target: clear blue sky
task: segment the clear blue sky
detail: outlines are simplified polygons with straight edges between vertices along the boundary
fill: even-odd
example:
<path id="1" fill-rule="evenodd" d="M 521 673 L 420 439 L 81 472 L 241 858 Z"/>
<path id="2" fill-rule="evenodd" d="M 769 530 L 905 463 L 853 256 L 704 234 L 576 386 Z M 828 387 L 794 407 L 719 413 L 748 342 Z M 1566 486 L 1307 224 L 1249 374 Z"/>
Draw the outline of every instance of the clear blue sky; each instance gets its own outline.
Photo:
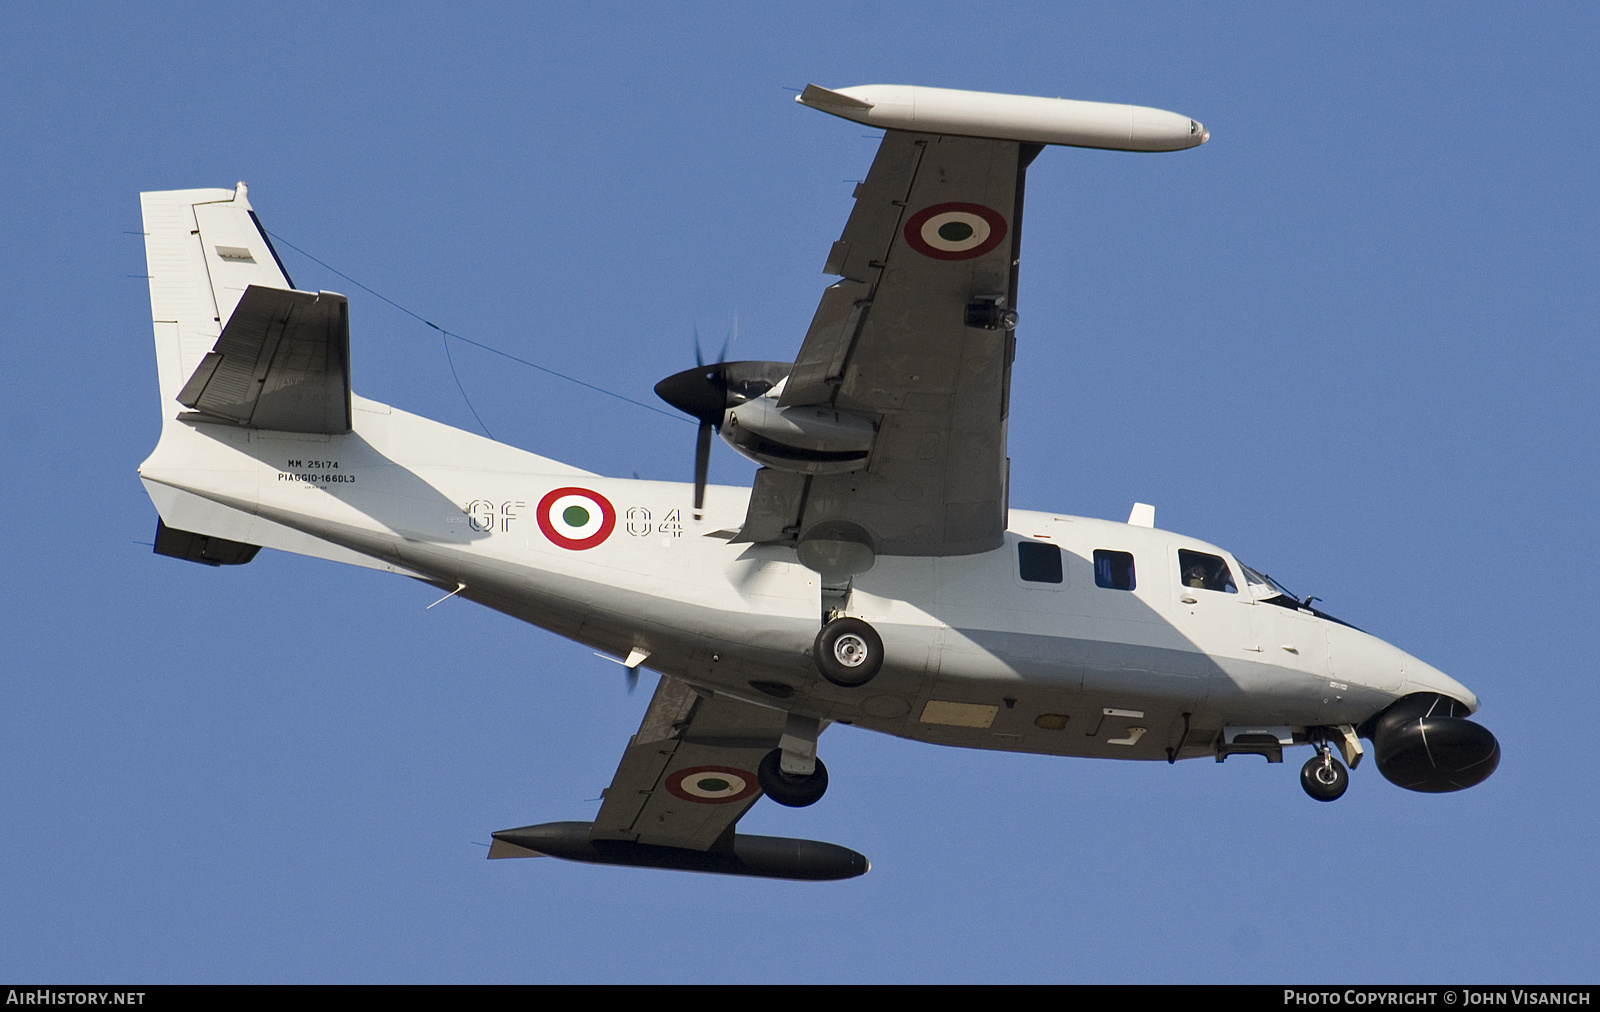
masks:
<path id="1" fill-rule="evenodd" d="M 1594 981 L 1600 957 L 1594 608 L 1597 398 L 1597 9 L 1592 5 L 889 4 L 825 5 L 388 5 L 372 14 L 314 4 L 9 9 L 0 37 L 0 270 L 8 295 L 0 395 L 4 595 L 0 618 L 0 977 L 45 981 Z M 1296 759 L 1135 765 L 947 750 L 837 727 L 821 743 L 834 782 L 825 802 L 799 812 L 760 802 L 741 828 L 835 841 L 870 855 L 874 871 L 848 884 L 790 884 L 483 857 L 493 829 L 590 816 L 649 697 L 583 648 L 460 601 L 425 611 L 432 589 L 395 577 L 265 551 L 251 566 L 215 571 L 150 554 L 155 515 L 133 472 L 157 438 L 158 408 L 137 192 L 246 182 L 267 228 L 443 327 L 644 400 L 656 380 L 691 363 L 694 328 L 716 344 L 739 316 L 738 358 L 791 358 L 826 282 L 820 268 L 876 147 L 869 130 L 793 105 L 806 84 L 917 84 L 1156 105 L 1203 120 L 1213 141 L 1172 156 L 1048 149 L 1030 172 L 1011 432 L 1014 506 L 1122 519 L 1135 499 L 1156 504 L 1159 525 L 1210 540 L 1475 688 L 1505 756 L 1491 781 L 1456 796 L 1413 795 L 1360 768 L 1344 800 L 1319 806 L 1300 792 Z M 694 429 L 459 346 L 460 379 L 495 437 L 607 474 L 687 479 Z M 471 428 L 435 332 L 286 249 L 296 283 L 350 294 L 356 387 L 364 395 Z M 752 469 L 719 447 L 713 481 L 748 482 Z"/>

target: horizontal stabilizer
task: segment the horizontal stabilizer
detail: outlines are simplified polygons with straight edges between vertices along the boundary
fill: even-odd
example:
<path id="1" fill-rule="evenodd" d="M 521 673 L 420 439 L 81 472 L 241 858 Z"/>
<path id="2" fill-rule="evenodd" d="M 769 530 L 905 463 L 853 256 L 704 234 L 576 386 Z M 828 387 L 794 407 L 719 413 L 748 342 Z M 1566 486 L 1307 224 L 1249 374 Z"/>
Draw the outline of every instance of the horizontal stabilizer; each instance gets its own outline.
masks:
<path id="1" fill-rule="evenodd" d="M 590 839 L 592 823 L 572 821 L 543 824 L 495 832 L 489 858 L 549 856 L 588 863 L 637 866 L 779 879 L 827 881 L 858 877 L 870 869 L 866 857 L 847 848 L 824 842 L 790 838 L 731 834 L 731 847 L 703 851 L 642 844 L 627 841 Z"/>
<path id="2" fill-rule="evenodd" d="M 169 527 L 159 519 L 154 548 L 156 554 L 178 558 L 212 566 L 241 565 L 252 561 L 259 551 L 259 546 L 237 542 Z"/>
<path id="3" fill-rule="evenodd" d="M 335 434 L 351 431 L 348 302 L 344 296 L 327 292 L 313 293 L 249 285 L 212 349 L 199 364 L 177 397 L 181 404 L 203 415 L 261 429 L 293 432 Z"/>

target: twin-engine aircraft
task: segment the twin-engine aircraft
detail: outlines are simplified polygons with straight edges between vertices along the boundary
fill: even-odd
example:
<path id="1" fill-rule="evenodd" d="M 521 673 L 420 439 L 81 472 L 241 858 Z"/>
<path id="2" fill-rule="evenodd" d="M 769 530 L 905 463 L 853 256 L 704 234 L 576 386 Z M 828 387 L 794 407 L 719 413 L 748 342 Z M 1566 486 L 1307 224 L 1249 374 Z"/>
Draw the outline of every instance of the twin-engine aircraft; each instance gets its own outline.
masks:
<path id="1" fill-rule="evenodd" d="M 1491 775 L 1500 755 L 1492 733 L 1466 718 L 1479 707 L 1473 692 L 1435 668 L 1313 607 L 1221 548 L 1154 527 L 1154 509 L 1137 503 L 1124 523 L 1009 508 L 1006 440 L 1026 168 L 1047 144 L 1151 152 L 1199 147 L 1210 134 L 1191 118 L 1150 108 L 877 84 L 841 90 L 806 87 L 798 103 L 887 131 L 824 271 L 840 279 L 826 289 L 794 362 L 720 362 L 667 377 L 657 393 L 701 422 L 693 485 L 607 478 L 355 396 L 349 385 L 349 311 L 344 295 L 296 290 L 251 207 L 245 187 L 142 194 L 164 427 L 140 474 L 160 514 L 155 552 L 212 565 L 246 564 L 263 546 L 402 574 L 584 643 L 626 667 L 658 671 L 661 681 L 592 822 L 549 823 L 495 832 L 490 858 L 552 856 L 581 861 L 799 879 L 846 879 L 868 869 L 863 855 L 830 843 L 736 834 L 736 822 L 763 796 L 795 808 L 819 801 L 829 783 L 817 741 L 834 721 L 936 744 L 1080 757 L 1174 761 L 1254 753 L 1280 763 L 1285 747 L 1311 745 L 1300 782 L 1313 799 L 1338 799 L 1371 742 L 1378 771 L 1396 785 L 1425 793 L 1461 790 Z M 750 489 L 706 485 L 711 433 L 762 465 Z"/>

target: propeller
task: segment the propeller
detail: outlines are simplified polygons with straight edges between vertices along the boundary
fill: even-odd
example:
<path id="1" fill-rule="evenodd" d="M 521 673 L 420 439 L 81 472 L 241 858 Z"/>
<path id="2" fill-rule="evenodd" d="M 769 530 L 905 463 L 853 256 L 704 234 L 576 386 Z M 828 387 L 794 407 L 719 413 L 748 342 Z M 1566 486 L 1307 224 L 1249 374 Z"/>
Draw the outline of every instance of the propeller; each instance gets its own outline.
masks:
<path id="1" fill-rule="evenodd" d="M 639 646 L 634 646 L 624 660 L 608 653 L 596 652 L 596 656 L 625 667 L 625 680 L 628 693 L 632 694 L 637 687 L 639 679 L 639 668 L 651 655 L 650 650 Z"/>
<path id="2" fill-rule="evenodd" d="M 735 312 L 732 326 L 722 346 L 714 363 L 719 364 L 724 362 L 732 344 L 737 339 L 738 323 L 737 316 Z M 697 325 L 693 330 L 696 362 L 698 366 L 705 366 Z"/>
<path id="3" fill-rule="evenodd" d="M 655 386 L 655 391 L 664 401 L 701 422 L 696 439 L 694 508 L 696 519 L 700 519 L 708 473 L 712 432 L 720 428 L 727 410 L 765 393 L 790 372 L 793 363 L 762 361 L 718 361 L 709 365 L 701 362 L 698 337 L 696 332 L 696 367 L 666 377 Z M 722 350 L 725 355 L 728 345 L 726 341 Z"/>

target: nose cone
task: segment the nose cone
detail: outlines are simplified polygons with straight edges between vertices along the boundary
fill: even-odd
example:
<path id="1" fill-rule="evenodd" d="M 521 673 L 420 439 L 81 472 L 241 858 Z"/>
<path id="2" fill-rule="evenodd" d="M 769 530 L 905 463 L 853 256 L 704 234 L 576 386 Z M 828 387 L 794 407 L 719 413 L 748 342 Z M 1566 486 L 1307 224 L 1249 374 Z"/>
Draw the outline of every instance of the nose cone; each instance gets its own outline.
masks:
<path id="1" fill-rule="evenodd" d="M 1438 669 L 1407 654 L 1404 659 L 1404 674 L 1402 694 L 1433 692 L 1455 699 L 1466 705 L 1468 714 L 1476 713 L 1480 706 L 1478 698 L 1470 689 Z"/>
<path id="2" fill-rule="evenodd" d="M 1192 146 L 1197 146 L 1205 144 L 1209 139 L 1209 131 L 1200 122 L 1190 119 L 1190 133 Z"/>

